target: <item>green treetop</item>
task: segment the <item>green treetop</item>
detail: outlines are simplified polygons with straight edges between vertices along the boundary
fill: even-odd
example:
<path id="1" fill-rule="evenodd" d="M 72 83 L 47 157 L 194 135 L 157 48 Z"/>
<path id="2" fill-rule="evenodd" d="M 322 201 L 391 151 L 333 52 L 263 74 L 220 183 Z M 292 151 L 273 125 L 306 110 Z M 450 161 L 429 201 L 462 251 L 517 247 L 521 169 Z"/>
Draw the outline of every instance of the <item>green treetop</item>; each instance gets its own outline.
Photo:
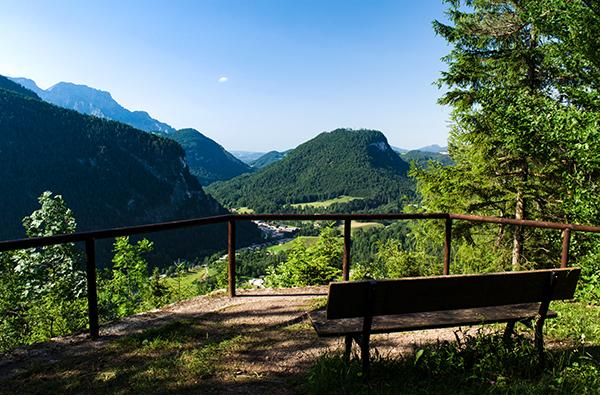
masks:
<path id="1" fill-rule="evenodd" d="M 434 30 L 454 47 L 444 59 L 449 65 L 438 82 L 447 89 L 439 103 L 452 106 L 452 124 L 449 140 L 449 152 L 456 166 L 449 167 L 435 166 L 416 171 L 424 206 L 433 211 L 455 211 L 533 219 L 593 221 L 598 211 L 596 177 L 600 168 L 600 144 L 597 107 L 599 102 L 597 54 L 590 50 L 598 45 L 592 33 L 598 30 L 600 19 L 596 11 L 580 1 L 566 2 L 557 0 L 527 1 L 480 0 L 476 1 L 447 1 L 450 24 L 434 21 Z M 524 233 L 517 227 L 512 234 L 512 265 L 519 268 L 523 254 Z M 499 243 L 506 236 L 503 229 L 498 235 Z M 548 250 L 543 246 L 536 251 Z"/>

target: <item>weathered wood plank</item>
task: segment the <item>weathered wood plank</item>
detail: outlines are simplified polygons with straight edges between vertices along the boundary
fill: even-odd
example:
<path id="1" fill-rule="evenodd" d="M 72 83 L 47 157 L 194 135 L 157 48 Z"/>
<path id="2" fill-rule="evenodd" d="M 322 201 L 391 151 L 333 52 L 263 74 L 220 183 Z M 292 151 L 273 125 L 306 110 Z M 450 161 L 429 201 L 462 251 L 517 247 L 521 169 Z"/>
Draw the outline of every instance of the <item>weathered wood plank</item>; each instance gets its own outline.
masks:
<path id="1" fill-rule="evenodd" d="M 476 325 L 533 319 L 538 315 L 539 303 L 487 307 L 439 311 L 394 315 L 378 316 L 373 318 L 371 333 L 387 333 L 439 328 Z M 327 319 L 325 310 L 310 312 L 309 316 L 318 335 L 322 337 L 335 337 L 339 336 L 361 334 L 363 327 L 363 318 Z M 547 318 L 556 317 L 556 313 L 549 310 Z"/>
<path id="2" fill-rule="evenodd" d="M 564 268 L 532 271 L 495 273 L 475 275 L 461 275 L 409 278 L 394 280 L 381 280 L 376 282 L 373 309 L 372 313 L 374 316 L 485 307 L 541 302 L 545 297 L 545 291 L 550 278 L 554 273 L 558 278 L 551 299 L 556 300 L 572 299 L 580 273 L 580 268 Z M 358 282 L 336 282 L 330 284 L 327 311 L 327 318 L 331 319 L 361 317 L 365 316 L 367 295 L 369 282 L 362 281 Z"/>

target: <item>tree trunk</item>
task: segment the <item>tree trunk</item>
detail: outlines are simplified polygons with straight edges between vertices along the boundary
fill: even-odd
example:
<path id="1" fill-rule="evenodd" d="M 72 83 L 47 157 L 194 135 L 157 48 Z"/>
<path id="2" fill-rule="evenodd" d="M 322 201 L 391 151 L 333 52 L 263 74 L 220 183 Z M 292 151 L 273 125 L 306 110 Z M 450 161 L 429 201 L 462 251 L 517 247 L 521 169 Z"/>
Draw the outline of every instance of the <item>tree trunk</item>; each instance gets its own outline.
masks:
<path id="1" fill-rule="evenodd" d="M 516 226 L 513 238 L 512 261 L 512 270 L 516 271 L 520 269 L 521 258 L 523 249 L 523 230 L 522 226 Z M 515 212 L 515 219 L 525 219 L 525 201 L 522 189 L 517 192 Z"/>
<path id="2" fill-rule="evenodd" d="M 526 160 L 521 160 L 520 173 L 520 185 L 517 185 L 515 212 L 515 219 L 519 220 L 523 220 L 526 218 L 525 205 L 525 191 L 528 178 L 528 164 Z M 520 269 L 524 245 L 524 231 L 522 226 L 516 226 L 513 238 L 512 263 L 512 270 L 516 271 Z"/>
<path id="3" fill-rule="evenodd" d="M 526 58 L 527 64 L 527 77 L 529 86 L 532 95 L 536 95 L 540 88 L 536 70 L 536 63 L 534 51 L 538 45 L 538 40 L 535 28 L 531 25 L 529 40 L 529 47 L 531 51 Z M 520 172 L 520 184 L 517 188 L 515 211 L 515 219 L 521 220 L 525 218 L 525 198 L 524 193 L 528 180 L 528 163 L 526 159 L 521 159 Z M 513 238 L 512 261 L 512 270 L 516 271 L 520 269 L 524 246 L 524 231 L 522 226 L 516 226 Z"/>

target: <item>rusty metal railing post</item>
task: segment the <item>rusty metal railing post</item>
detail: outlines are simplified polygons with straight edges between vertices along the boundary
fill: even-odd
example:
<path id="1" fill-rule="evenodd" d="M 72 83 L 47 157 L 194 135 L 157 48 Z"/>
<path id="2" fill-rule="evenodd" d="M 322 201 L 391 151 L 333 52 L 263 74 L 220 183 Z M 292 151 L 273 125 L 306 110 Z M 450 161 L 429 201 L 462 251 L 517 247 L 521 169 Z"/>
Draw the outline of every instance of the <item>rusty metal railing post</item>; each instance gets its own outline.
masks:
<path id="1" fill-rule="evenodd" d="M 228 222 L 228 293 L 229 297 L 236 297 L 236 233 L 235 219 L 229 219 Z"/>
<path id="2" fill-rule="evenodd" d="M 445 231 L 444 254 L 444 261 L 443 274 L 447 276 L 450 272 L 451 247 L 452 229 L 452 218 L 449 217 L 445 219 Z"/>
<path id="3" fill-rule="evenodd" d="M 96 271 L 96 263 L 95 240 L 92 238 L 85 240 L 86 264 L 87 292 L 89 328 L 90 337 L 96 340 L 99 336 L 99 320 L 97 298 Z"/>
<path id="4" fill-rule="evenodd" d="M 344 219 L 344 243 L 343 258 L 342 277 L 343 281 L 349 281 L 349 276 L 351 257 L 351 219 Z"/>
<path id="5" fill-rule="evenodd" d="M 562 268 L 566 268 L 568 264 L 569 256 L 569 249 L 570 243 L 571 229 L 569 228 L 564 228 L 562 234 L 563 237 L 562 242 L 561 267 Z"/>

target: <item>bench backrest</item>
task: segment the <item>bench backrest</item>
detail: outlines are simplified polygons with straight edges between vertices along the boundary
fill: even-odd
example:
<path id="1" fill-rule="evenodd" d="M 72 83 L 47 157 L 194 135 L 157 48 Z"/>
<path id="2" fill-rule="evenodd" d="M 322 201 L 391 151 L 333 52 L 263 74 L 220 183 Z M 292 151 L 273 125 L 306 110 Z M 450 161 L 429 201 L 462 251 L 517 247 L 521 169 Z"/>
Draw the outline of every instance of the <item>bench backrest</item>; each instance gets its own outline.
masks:
<path id="1" fill-rule="evenodd" d="M 530 271 L 493 273 L 476 275 L 460 275 L 408 278 L 393 280 L 346 282 L 334 282 L 330 284 L 327 309 L 327 318 L 331 319 L 411 313 L 507 305 L 512 304 L 541 302 L 545 301 L 572 299 L 580 273 L 580 268 L 566 268 Z"/>

